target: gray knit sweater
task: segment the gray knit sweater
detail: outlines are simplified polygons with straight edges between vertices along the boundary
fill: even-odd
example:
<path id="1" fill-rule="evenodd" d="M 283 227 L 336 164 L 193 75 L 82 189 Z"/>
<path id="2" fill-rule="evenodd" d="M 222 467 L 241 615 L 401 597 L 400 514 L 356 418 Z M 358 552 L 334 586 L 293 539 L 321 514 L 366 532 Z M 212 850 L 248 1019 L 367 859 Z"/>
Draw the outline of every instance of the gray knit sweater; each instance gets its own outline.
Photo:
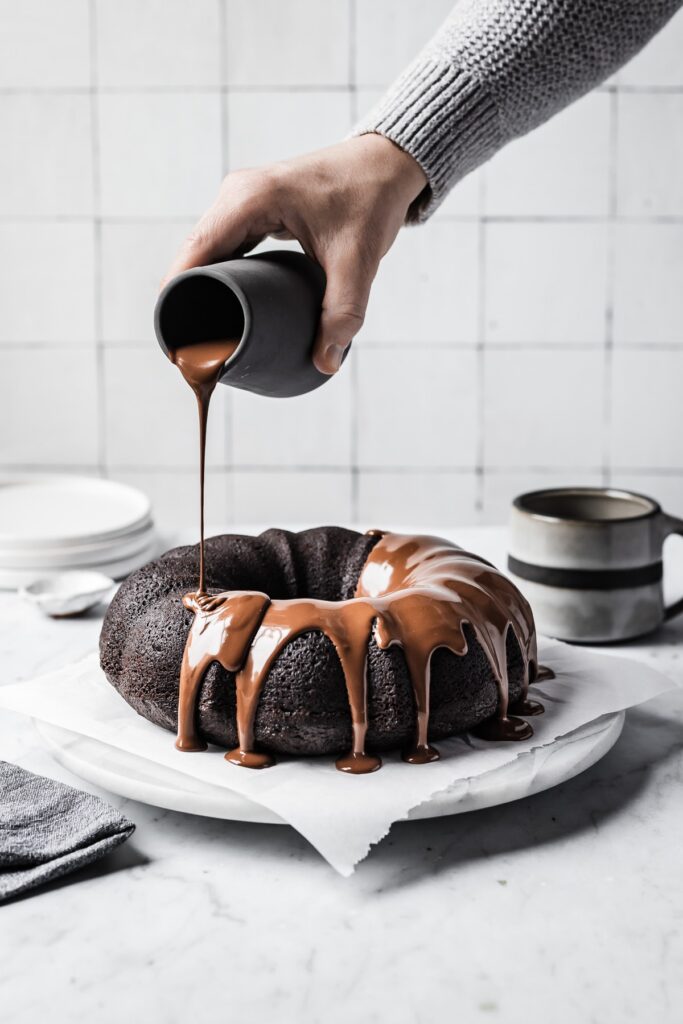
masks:
<path id="1" fill-rule="evenodd" d="M 509 141 L 533 129 L 605 79 L 647 43 L 682 4 L 683 0 L 461 0 L 431 41 L 355 129 L 354 134 L 377 132 L 392 140 L 420 163 L 430 184 L 414 206 L 410 219 L 426 220 L 457 181 L 484 162 Z"/>

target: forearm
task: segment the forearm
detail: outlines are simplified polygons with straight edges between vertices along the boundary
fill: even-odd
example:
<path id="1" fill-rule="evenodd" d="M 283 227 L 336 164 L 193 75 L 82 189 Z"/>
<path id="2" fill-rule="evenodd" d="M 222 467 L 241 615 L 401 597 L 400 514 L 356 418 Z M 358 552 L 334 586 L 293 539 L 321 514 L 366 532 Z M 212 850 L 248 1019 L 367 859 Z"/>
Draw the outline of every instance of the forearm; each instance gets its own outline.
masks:
<path id="1" fill-rule="evenodd" d="M 426 219 L 456 182 L 488 159 L 507 142 L 527 132 L 606 79 L 649 41 L 682 4 L 683 0 L 462 0 L 428 45 L 355 130 L 354 135 L 374 131 L 389 138 L 417 160 L 430 183 L 413 210 L 414 219 Z"/>

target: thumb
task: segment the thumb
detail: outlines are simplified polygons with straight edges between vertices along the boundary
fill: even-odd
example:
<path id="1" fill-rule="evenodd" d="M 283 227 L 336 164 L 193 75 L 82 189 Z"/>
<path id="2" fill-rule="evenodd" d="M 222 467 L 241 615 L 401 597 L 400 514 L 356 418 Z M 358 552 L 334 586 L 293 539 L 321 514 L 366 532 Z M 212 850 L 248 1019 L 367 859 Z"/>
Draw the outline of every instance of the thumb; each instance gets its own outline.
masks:
<path id="1" fill-rule="evenodd" d="M 313 362 L 320 372 L 330 375 L 336 373 L 340 368 L 345 351 L 363 324 L 371 286 L 378 266 L 359 252 L 353 251 L 329 259 L 324 266 L 327 276 L 327 283 L 317 335 L 313 351 Z"/>

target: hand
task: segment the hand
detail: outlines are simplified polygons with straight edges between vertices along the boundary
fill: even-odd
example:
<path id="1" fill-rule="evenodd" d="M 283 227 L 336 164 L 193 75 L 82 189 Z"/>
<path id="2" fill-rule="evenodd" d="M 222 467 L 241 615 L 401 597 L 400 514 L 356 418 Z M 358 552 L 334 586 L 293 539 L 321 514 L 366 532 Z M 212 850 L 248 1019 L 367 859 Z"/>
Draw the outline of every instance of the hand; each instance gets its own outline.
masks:
<path id="1" fill-rule="evenodd" d="M 167 279 L 189 268 L 223 260 L 247 252 L 267 236 L 298 240 L 305 252 L 325 268 L 327 284 L 319 327 L 313 353 L 314 364 L 322 373 L 333 374 L 339 369 L 345 351 L 362 325 L 371 286 L 381 259 L 392 245 L 410 207 L 427 183 L 425 174 L 413 158 L 384 137 L 370 133 L 325 149 L 262 168 L 237 171 L 226 176 L 217 198 L 185 242 L 170 269 Z"/>

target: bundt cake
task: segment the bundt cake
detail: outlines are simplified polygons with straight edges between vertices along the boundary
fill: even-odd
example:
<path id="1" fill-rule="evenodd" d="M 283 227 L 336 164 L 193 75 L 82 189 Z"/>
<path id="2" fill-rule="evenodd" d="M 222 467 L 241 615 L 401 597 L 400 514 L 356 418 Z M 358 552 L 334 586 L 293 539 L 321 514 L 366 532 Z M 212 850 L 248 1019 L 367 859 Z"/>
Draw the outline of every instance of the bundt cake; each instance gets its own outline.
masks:
<path id="1" fill-rule="evenodd" d="M 345 771 L 366 772 L 380 766 L 379 751 L 402 747 L 409 762 L 425 762 L 438 756 L 430 742 L 478 727 L 485 738 L 518 739 L 531 735 L 530 724 L 508 713 L 531 715 L 543 709 L 525 696 L 538 671 L 535 631 L 529 605 L 511 582 L 486 561 L 438 538 L 322 527 L 297 533 L 273 529 L 256 536 L 219 535 L 206 541 L 206 593 L 195 593 L 200 546 L 175 548 L 131 575 L 121 586 L 106 614 L 100 638 L 101 664 L 110 682 L 139 714 L 158 725 L 177 732 L 180 750 L 202 750 L 207 742 L 229 748 L 227 760 L 257 768 L 272 762 L 271 754 L 302 755 L 342 754 L 336 765 Z"/>

